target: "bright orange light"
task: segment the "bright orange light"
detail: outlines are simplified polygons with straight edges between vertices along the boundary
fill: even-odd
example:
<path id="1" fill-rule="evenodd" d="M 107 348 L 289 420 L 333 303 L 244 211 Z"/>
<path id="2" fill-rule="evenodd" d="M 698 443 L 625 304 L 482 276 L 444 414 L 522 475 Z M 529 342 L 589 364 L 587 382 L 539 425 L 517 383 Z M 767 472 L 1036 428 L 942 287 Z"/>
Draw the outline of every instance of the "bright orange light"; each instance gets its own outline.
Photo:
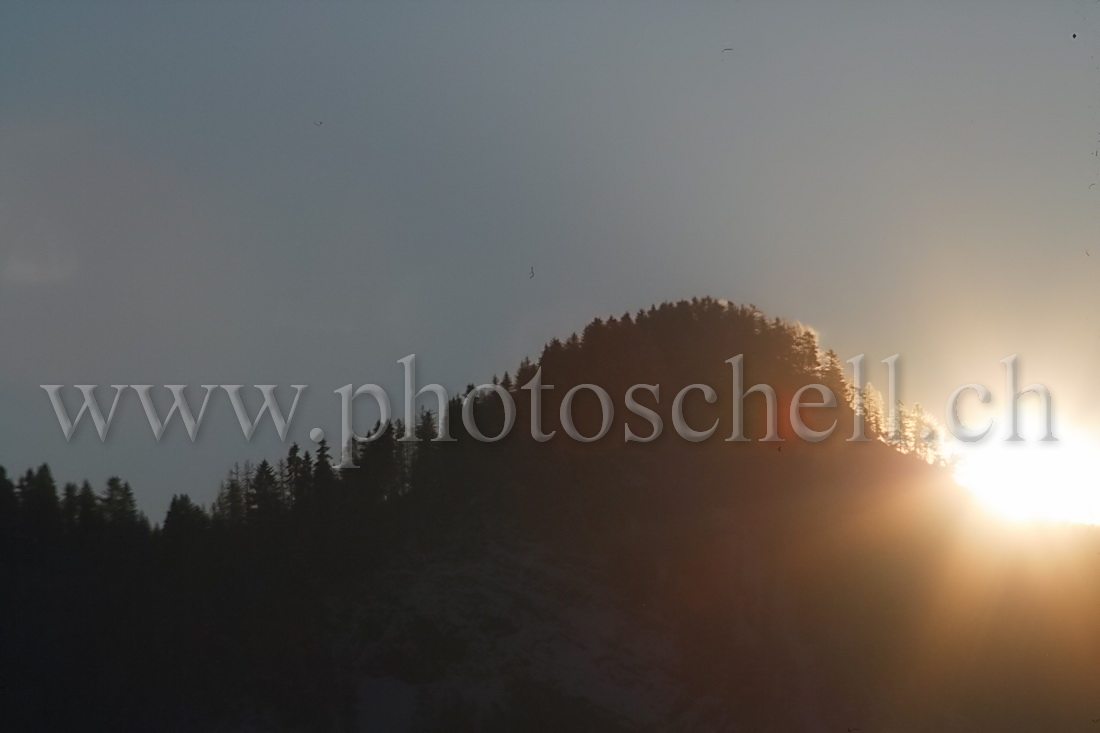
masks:
<path id="1" fill-rule="evenodd" d="M 1100 525 L 1100 473 L 1097 469 L 1100 445 L 1081 436 L 1063 437 L 1057 442 L 1040 442 L 1033 440 L 1018 442 L 990 441 L 968 446 L 957 446 L 955 451 L 958 461 L 955 478 L 991 511 L 1003 517 L 1015 520 L 1049 520 Z"/>

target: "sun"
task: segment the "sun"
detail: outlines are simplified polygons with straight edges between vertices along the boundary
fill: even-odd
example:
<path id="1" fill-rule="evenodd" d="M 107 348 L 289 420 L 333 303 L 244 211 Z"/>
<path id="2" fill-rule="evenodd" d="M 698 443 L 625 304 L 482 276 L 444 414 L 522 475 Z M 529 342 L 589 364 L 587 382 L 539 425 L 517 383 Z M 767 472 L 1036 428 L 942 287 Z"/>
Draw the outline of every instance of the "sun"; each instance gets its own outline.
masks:
<path id="1" fill-rule="evenodd" d="M 1096 458 L 1100 453 L 1100 443 L 1077 435 L 1052 442 L 1029 440 L 1021 442 L 991 441 L 956 447 L 956 480 L 973 494 L 979 502 L 992 512 L 1008 519 L 1023 521 L 1061 521 L 1086 524 L 1100 524 L 1100 475 Z"/>

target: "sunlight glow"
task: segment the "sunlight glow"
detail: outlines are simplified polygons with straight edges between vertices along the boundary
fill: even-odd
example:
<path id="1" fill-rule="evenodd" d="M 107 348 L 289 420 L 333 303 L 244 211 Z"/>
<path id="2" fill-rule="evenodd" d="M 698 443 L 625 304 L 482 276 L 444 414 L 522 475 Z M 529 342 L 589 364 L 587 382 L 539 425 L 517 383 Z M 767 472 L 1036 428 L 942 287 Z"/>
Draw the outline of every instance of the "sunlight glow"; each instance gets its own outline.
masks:
<path id="1" fill-rule="evenodd" d="M 956 479 L 992 512 L 1006 518 L 1016 520 L 1062 521 L 1086 524 L 1100 524 L 1100 477 L 1097 472 L 1096 456 L 1100 454 L 1100 444 L 1078 437 L 1045 443 L 1032 440 L 1022 442 L 989 441 L 959 449 L 955 452 L 957 458 Z"/>

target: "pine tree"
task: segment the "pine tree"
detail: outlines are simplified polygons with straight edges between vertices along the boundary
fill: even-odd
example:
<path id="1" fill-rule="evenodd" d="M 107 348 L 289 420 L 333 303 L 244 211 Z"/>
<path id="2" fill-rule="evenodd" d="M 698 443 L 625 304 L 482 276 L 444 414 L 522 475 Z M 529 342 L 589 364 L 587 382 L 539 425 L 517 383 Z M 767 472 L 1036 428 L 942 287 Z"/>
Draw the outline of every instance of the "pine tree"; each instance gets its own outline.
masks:
<path id="1" fill-rule="evenodd" d="M 36 471 L 28 470 L 17 486 L 22 519 L 35 535 L 45 538 L 51 536 L 61 528 L 61 511 L 55 483 L 48 465 L 42 464 Z"/>
<path id="2" fill-rule="evenodd" d="M 316 460 L 313 467 L 313 482 L 314 490 L 322 500 L 327 501 L 335 489 L 337 477 L 332 465 L 328 444 L 323 438 L 318 444 Z"/>
<path id="3" fill-rule="evenodd" d="M 515 383 L 521 387 L 529 382 L 535 375 L 537 369 L 526 356 L 524 357 L 519 366 L 516 372 Z"/>
<path id="4" fill-rule="evenodd" d="M 187 494 L 173 495 L 163 525 L 164 536 L 171 541 L 178 538 L 186 540 L 191 540 L 207 528 L 209 520 L 203 508 L 193 502 Z"/>
<path id="5" fill-rule="evenodd" d="M 314 492 L 313 474 L 314 470 L 313 461 L 310 453 L 307 451 L 299 457 L 295 457 L 295 467 L 292 471 L 293 490 L 295 506 L 307 506 L 313 498 Z M 296 444 L 292 450 L 297 448 Z"/>
<path id="6" fill-rule="evenodd" d="M 78 487 L 73 483 L 69 482 L 64 486 L 61 506 L 62 516 L 64 525 L 67 532 L 71 532 L 75 530 L 79 522 L 79 502 Z"/>
<path id="7" fill-rule="evenodd" d="M 14 524 L 18 508 L 18 500 L 13 482 L 9 479 L 5 468 L 0 465 L 0 530 L 6 534 Z"/>
<path id="8" fill-rule="evenodd" d="M 800 326 L 800 331 L 794 339 L 792 354 L 792 365 L 796 374 L 812 379 L 819 378 L 819 368 L 820 360 L 817 335 L 812 330 Z"/>
<path id="9" fill-rule="evenodd" d="M 130 526 L 138 523 L 139 519 L 135 497 L 129 484 L 116 477 L 110 477 L 107 482 L 106 492 L 103 500 L 104 514 L 108 524 L 116 526 Z"/>
<path id="10" fill-rule="evenodd" d="M 264 522 L 278 515 L 281 509 L 278 493 L 278 486 L 275 475 L 268 461 L 263 460 L 257 467 L 248 487 L 246 495 L 247 513 L 250 522 Z"/>
<path id="11" fill-rule="evenodd" d="M 90 483 L 86 479 L 82 484 L 77 498 L 78 504 L 78 520 L 81 526 L 85 526 L 102 523 L 102 514 L 100 508 L 100 501 Z"/>
<path id="12" fill-rule="evenodd" d="M 848 404 L 851 398 L 851 389 L 846 379 L 841 361 L 835 351 L 830 349 L 822 355 L 819 368 L 819 375 L 820 383 L 829 388 L 836 397 L 838 404 Z"/>
<path id="13" fill-rule="evenodd" d="M 237 526 L 243 524 L 246 518 L 246 506 L 244 489 L 240 481 L 240 471 L 236 466 L 226 481 L 222 483 L 212 508 L 212 515 L 218 521 L 231 526 Z"/>
<path id="14" fill-rule="evenodd" d="M 886 438 L 888 433 L 887 418 L 884 412 L 882 395 L 869 381 L 862 389 L 862 412 L 864 417 L 867 437 L 877 438 Z"/>

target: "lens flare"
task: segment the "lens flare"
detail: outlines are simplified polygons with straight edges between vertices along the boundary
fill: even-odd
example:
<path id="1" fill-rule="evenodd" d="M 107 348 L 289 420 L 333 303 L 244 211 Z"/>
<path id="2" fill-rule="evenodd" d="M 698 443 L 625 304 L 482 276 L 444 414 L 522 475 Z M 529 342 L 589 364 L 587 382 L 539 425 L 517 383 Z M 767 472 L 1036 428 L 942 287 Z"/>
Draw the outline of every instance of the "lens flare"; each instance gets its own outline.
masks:
<path id="1" fill-rule="evenodd" d="M 966 446 L 956 446 L 956 480 L 973 494 L 979 502 L 992 512 L 1005 518 L 1020 521 L 1060 521 L 1087 524 L 1100 524 L 1100 478 L 1097 471 L 1097 457 L 1100 453 L 1100 444 L 1080 437 L 1074 437 L 1053 442 L 1028 441 L 1020 442 L 997 441 Z"/>

